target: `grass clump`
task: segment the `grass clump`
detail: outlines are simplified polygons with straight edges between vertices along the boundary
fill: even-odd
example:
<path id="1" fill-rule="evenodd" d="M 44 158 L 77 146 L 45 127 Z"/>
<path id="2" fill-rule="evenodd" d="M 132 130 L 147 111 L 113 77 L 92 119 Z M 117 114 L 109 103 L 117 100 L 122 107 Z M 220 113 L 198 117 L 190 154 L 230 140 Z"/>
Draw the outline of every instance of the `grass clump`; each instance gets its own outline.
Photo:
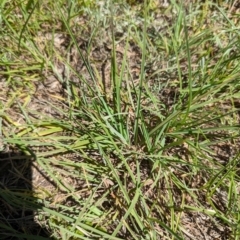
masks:
<path id="1" fill-rule="evenodd" d="M 2 159 L 11 163 L 12 182 L 1 181 L 1 205 L 7 209 L 1 216 L 1 238 L 6 239 L 10 236 L 30 239 L 34 237 L 60 239 L 239 239 L 239 80 L 239 54 L 238 13 L 234 2 L 220 3 L 192 1 L 190 5 L 177 1 L 158 3 L 153 1 L 130 5 L 123 1 L 72 1 L 67 4 L 61 2 L 40 4 L 29 1 L 22 5 L 6 3 L 1 12 L 2 16 L 1 43 L 3 47 L 1 67 L 1 135 Z M 34 227 L 10 222 L 17 219 L 27 222 L 34 213 Z M 30 167 L 20 167 L 14 163 L 17 158 L 22 163 L 28 163 Z M 27 209 L 29 214 L 21 214 L 21 209 Z M 20 189 L 16 187 L 16 181 L 21 182 Z M 11 221 L 6 217 L 6 213 L 12 216 Z M 25 179 L 31 186 L 21 183 Z M 30 176 L 27 181 L 26 170 Z"/>

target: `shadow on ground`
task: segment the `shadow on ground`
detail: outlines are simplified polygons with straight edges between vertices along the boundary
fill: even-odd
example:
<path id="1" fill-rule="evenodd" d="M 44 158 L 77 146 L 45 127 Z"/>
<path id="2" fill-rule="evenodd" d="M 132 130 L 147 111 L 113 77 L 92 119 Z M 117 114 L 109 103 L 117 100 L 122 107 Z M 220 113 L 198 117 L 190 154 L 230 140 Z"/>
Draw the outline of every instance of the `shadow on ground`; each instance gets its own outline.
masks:
<path id="1" fill-rule="evenodd" d="M 34 218 L 34 214 L 41 209 L 41 205 L 34 198 L 32 190 L 32 171 L 31 164 L 34 159 L 21 153 L 18 151 L 11 150 L 11 151 L 0 152 L 0 240 L 13 240 L 18 239 L 23 240 L 27 239 L 36 240 L 51 239 L 47 231 L 37 224 Z"/>

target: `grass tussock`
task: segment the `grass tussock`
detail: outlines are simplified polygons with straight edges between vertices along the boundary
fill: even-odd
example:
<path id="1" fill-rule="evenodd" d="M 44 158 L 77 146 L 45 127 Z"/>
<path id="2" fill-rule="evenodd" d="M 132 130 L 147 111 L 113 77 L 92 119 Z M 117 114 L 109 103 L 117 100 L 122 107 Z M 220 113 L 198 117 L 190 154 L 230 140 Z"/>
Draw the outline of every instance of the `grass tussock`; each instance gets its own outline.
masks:
<path id="1" fill-rule="evenodd" d="M 239 239 L 239 179 L 239 154 L 240 140 L 239 136 L 240 80 L 239 10 L 236 1 L 153 1 L 88 1 L 22 1 L 18 3 L 2 1 L 0 16 L 0 43 L 2 47 L 0 55 L 0 109 L 1 159 L 0 206 L 0 239 L 6 239 L 189 239 Z"/>

